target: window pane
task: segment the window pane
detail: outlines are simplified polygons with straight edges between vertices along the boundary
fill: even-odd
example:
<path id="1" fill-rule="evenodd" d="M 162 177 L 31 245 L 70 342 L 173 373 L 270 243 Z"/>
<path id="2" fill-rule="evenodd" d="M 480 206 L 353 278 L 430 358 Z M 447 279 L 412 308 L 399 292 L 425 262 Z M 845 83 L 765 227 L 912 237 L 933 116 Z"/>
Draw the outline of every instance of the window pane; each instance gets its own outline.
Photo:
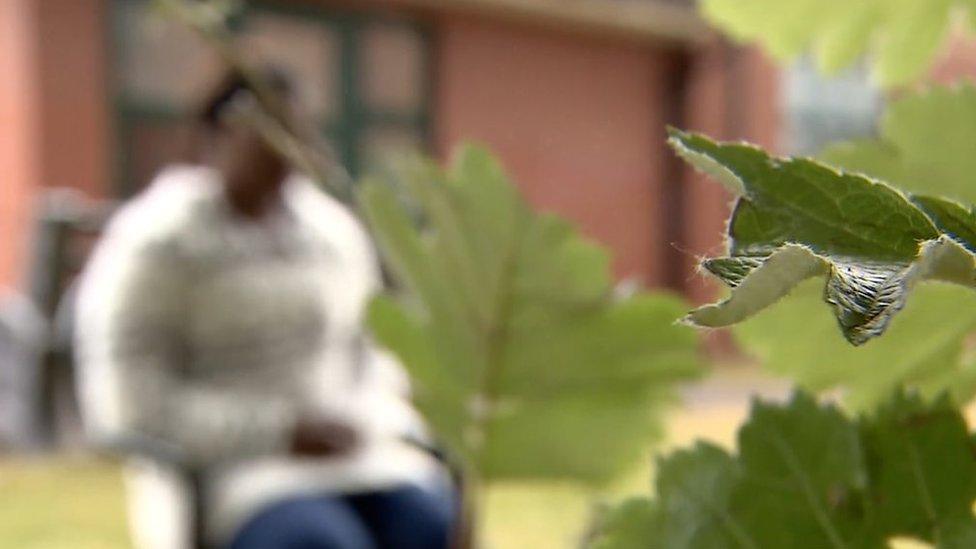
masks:
<path id="1" fill-rule="evenodd" d="M 423 138 L 414 128 L 396 127 L 378 127 L 366 130 L 360 143 L 361 151 L 359 157 L 363 173 L 388 166 L 389 162 L 400 155 L 419 152 L 423 152 Z"/>
<path id="2" fill-rule="evenodd" d="M 322 123 L 337 112 L 337 81 L 339 57 L 338 37 L 331 28 L 318 21 L 306 21 L 295 17 L 267 14 L 261 14 L 250 17 L 242 38 L 244 49 L 252 60 L 272 64 L 285 72 L 296 88 L 296 99 L 299 103 L 300 110 L 313 116 Z"/>
<path id="3" fill-rule="evenodd" d="M 421 110 L 424 76 L 422 40 L 415 30 L 398 26 L 382 24 L 375 24 L 366 28 L 361 35 L 361 85 L 366 103 L 372 109 L 411 114 Z"/>
<path id="4" fill-rule="evenodd" d="M 153 11 L 150 2 L 121 2 L 119 6 L 120 30 L 118 47 L 120 51 L 119 78 L 126 96 L 140 102 L 157 103 L 177 109 L 186 109 L 194 105 L 219 76 L 222 67 L 219 56 L 191 31 Z"/>
<path id="5" fill-rule="evenodd" d="M 187 122 L 163 120 L 142 120 L 131 124 L 125 137 L 127 142 L 122 144 L 126 151 L 127 180 L 123 182 L 126 195 L 130 195 L 144 187 L 161 168 L 171 163 L 184 162 L 192 159 L 191 127 Z"/>
<path id="6" fill-rule="evenodd" d="M 860 65 L 832 78 L 822 76 L 808 59 L 802 59 L 787 71 L 784 89 L 787 124 L 787 147 L 792 154 L 816 154 L 829 142 L 868 136 L 872 134 L 881 111 L 883 99 L 879 91 L 871 85 L 866 67 Z"/>

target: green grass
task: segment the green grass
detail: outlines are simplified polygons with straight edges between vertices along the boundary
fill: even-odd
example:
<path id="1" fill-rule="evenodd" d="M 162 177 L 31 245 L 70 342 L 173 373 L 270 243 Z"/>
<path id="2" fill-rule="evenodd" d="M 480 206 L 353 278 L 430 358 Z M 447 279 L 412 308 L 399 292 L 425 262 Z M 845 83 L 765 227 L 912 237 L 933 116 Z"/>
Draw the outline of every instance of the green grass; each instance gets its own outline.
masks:
<path id="1" fill-rule="evenodd" d="M 15 549 L 127 549 L 129 545 L 124 516 L 124 504 L 120 469 L 115 464 L 77 457 L 61 457 L 56 460 L 34 458 L 29 460 L 25 458 L 0 462 L 0 547 Z"/>
<path id="2" fill-rule="evenodd" d="M 0 549 L 129 549 L 124 512 L 124 500 L 120 468 L 116 463 L 81 457 L 39 459 L 0 460 Z M 611 501 L 624 494 L 646 493 L 650 482 L 650 450 L 647 460 L 615 485 L 600 493 L 585 490 L 577 486 L 558 483 L 509 483 L 496 486 L 487 497 L 486 530 L 488 534 L 488 547 L 495 549 L 558 549 L 575 547 L 591 515 L 591 508 L 597 500 Z M 698 428 L 682 414 L 673 423 L 683 439 Z"/>
<path id="3" fill-rule="evenodd" d="M 120 468 L 117 464 L 91 458 L 74 457 L 70 458 L 0 461 L 0 549 L 130 549 L 124 512 L 124 500 Z M 489 530 L 492 534 L 490 546 L 501 548 L 529 547 L 542 549 L 574 546 L 588 513 L 588 498 L 586 492 L 574 486 L 553 484 L 512 484 L 498 487 L 489 497 Z"/>
<path id="4" fill-rule="evenodd" d="M 124 499 L 120 467 L 114 463 L 81 457 L 0 461 L 0 549 L 130 549 L 124 512 Z M 501 548 L 543 548 L 573 547 L 588 514 L 588 498 L 585 492 L 574 486 L 550 484 L 514 484 L 497 487 L 489 497 L 489 530 L 492 534 L 490 546 Z"/>
<path id="5" fill-rule="evenodd" d="M 120 468 L 117 464 L 84 457 L 59 457 L 40 459 L 0 459 L 0 549 L 129 549 Z M 594 502 L 613 500 L 627 494 L 648 494 L 651 480 L 652 449 L 648 449 L 647 458 L 612 487 L 597 494 L 572 485 L 552 483 L 511 483 L 495 487 L 487 498 L 486 529 L 489 549 L 559 549 L 575 547 L 588 522 Z M 705 437 L 730 446 L 735 428 L 745 413 L 747 387 L 752 387 L 752 378 L 742 380 L 726 379 L 720 383 L 726 387 L 738 383 L 743 385 L 741 398 L 696 404 L 695 409 L 676 412 L 670 420 L 668 442 L 656 451 L 684 445 L 699 437 Z"/>

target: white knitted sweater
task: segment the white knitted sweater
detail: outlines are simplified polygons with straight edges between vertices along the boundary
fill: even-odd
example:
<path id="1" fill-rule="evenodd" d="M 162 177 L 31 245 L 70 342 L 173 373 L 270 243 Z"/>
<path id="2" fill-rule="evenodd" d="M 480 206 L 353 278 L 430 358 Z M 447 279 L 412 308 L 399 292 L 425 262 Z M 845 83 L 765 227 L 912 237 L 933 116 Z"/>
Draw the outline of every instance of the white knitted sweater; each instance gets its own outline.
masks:
<path id="1" fill-rule="evenodd" d="M 215 541 L 225 541 L 254 511 L 280 498 L 310 492 L 368 490 L 428 478 L 435 471 L 430 459 L 401 442 L 402 435 L 422 429 L 407 401 L 407 382 L 397 363 L 369 343 L 361 328 L 364 307 L 379 284 L 374 255 L 367 236 L 350 213 L 303 178 L 293 177 L 286 183 L 280 208 L 261 222 L 238 217 L 225 201 L 217 173 L 205 167 L 180 166 L 165 170 L 143 193 L 121 209 L 110 224 L 82 280 L 78 300 L 76 347 L 81 368 L 81 394 L 85 421 L 93 437 L 104 438 L 135 434 L 168 443 L 193 460 L 212 466 L 210 532 Z M 140 547 L 176 549 L 185 545 L 182 499 L 173 475 L 153 464 L 134 464 L 129 476 L 131 513 Z M 361 433 L 362 445 L 352 456 L 328 459 L 296 459 L 284 453 L 293 423 L 301 413 L 344 419 Z"/>

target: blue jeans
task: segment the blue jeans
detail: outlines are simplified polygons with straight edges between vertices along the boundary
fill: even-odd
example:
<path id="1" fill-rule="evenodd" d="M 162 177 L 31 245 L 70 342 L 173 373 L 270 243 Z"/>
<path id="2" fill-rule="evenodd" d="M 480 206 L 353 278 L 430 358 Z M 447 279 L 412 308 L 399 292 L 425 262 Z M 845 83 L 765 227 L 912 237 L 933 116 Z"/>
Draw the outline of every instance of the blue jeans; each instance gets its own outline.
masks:
<path id="1" fill-rule="evenodd" d="M 449 544 L 455 511 L 452 498 L 413 486 L 405 486 L 389 490 L 356 494 L 343 494 L 297 497 L 275 504 L 260 512 L 244 525 L 230 545 L 230 549 L 446 549 Z"/>

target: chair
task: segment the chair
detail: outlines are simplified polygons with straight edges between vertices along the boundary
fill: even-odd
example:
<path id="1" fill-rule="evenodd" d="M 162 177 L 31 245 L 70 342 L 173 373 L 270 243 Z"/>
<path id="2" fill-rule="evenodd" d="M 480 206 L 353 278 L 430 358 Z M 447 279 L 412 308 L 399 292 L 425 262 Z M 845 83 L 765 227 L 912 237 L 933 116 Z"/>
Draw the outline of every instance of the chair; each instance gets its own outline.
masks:
<path id="1" fill-rule="evenodd" d="M 72 326 L 74 318 L 73 287 L 74 279 L 84 266 L 90 247 L 101 231 L 113 208 L 113 204 L 91 202 L 72 190 L 56 188 L 42 198 L 34 234 L 34 254 L 31 265 L 30 290 L 32 298 L 51 326 L 42 355 L 39 374 L 40 393 L 35 414 L 40 420 L 42 436 L 49 447 L 63 444 L 62 425 L 80 420 L 75 393 L 76 368 L 72 356 Z M 160 441 L 134 435 L 108 440 L 93 441 L 97 450 L 113 456 L 137 457 L 151 460 L 177 472 L 187 486 L 190 500 L 190 530 L 192 549 L 207 549 L 205 516 L 203 506 L 206 500 L 203 468 L 190 464 L 177 450 Z"/>
<path id="2" fill-rule="evenodd" d="M 13 451 L 34 450 L 39 444 L 39 428 L 36 414 L 38 394 L 37 375 L 47 327 L 36 308 L 27 297 L 15 292 L 0 291 L 0 451 Z"/>
<path id="3" fill-rule="evenodd" d="M 30 296 L 48 325 L 38 373 L 39 393 L 34 414 L 39 420 L 42 441 L 48 447 L 62 446 L 66 437 L 66 425 L 72 424 L 77 427 L 80 423 L 74 388 L 74 374 L 71 357 L 71 344 L 73 311 L 71 286 L 87 259 L 89 244 L 94 242 L 110 210 L 110 205 L 92 203 L 72 189 L 54 189 L 42 196 L 33 236 L 33 255 L 31 259 L 29 285 Z"/>

